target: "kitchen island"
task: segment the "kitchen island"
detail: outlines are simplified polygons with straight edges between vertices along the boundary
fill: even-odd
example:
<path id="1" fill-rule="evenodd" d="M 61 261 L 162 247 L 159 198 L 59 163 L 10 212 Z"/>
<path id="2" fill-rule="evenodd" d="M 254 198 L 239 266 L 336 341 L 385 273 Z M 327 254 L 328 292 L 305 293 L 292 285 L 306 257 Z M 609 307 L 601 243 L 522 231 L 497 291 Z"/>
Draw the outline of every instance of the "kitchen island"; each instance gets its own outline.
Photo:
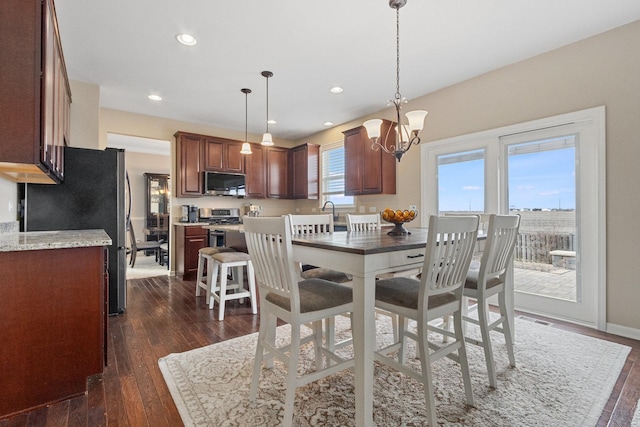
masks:
<path id="1" fill-rule="evenodd" d="M 102 373 L 106 354 L 106 281 L 108 277 L 106 263 L 105 246 L 111 245 L 111 240 L 104 230 L 70 230 L 20 233 L 14 232 L 0 233 L 0 269 L 3 279 L 0 283 L 0 391 L 0 418 L 86 393 L 87 376 Z"/>

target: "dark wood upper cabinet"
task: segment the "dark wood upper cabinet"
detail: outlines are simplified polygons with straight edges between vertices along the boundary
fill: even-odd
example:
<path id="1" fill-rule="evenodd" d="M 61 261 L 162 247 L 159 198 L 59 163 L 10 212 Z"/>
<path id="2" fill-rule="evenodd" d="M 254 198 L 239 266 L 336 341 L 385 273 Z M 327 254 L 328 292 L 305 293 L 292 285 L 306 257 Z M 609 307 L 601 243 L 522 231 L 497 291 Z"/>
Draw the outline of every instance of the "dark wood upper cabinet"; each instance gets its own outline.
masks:
<path id="1" fill-rule="evenodd" d="M 0 4 L 0 38 L 2 45 L 0 52 L 0 133 L 3 137 L 0 143 L 0 176 L 18 182 L 45 183 L 58 183 L 64 178 L 64 146 L 69 144 L 69 122 L 71 95 L 60 39 L 53 0 L 3 0 Z"/>
<path id="2" fill-rule="evenodd" d="M 214 137 L 203 137 L 204 157 L 204 170 L 209 171 L 215 171 L 235 173 L 244 173 L 244 155 L 240 153 L 241 149 L 242 143 L 234 140 Z"/>
<path id="3" fill-rule="evenodd" d="M 198 197 L 203 195 L 203 180 L 201 162 L 202 164 L 202 140 L 201 136 L 182 132 L 178 132 L 174 135 L 176 138 L 176 152 L 177 156 L 176 161 L 177 178 L 176 187 L 176 197 Z"/>
<path id="4" fill-rule="evenodd" d="M 367 136 L 365 128 L 361 126 L 344 132 L 345 170 L 345 195 L 396 194 L 396 160 L 394 156 L 381 150 L 372 150 L 371 141 Z M 381 131 L 381 138 L 395 137 L 395 123 L 384 120 Z"/>
<path id="5" fill-rule="evenodd" d="M 252 154 L 244 156 L 245 161 L 246 181 L 246 198 L 266 198 L 267 194 L 266 187 L 267 176 L 266 172 L 267 168 L 266 152 L 267 148 L 257 144 L 251 144 Z"/>
<path id="6" fill-rule="evenodd" d="M 288 149 L 279 147 L 267 147 L 267 198 L 288 198 Z"/>
<path id="7" fill-rule="evenodd" d="M 290 190 L 290 198 L 295 199 L 318 199 L 319 195 L 319 145 L 313 144 L 305 144 L 292 148 L 289 152 L 289 168 Z"/>

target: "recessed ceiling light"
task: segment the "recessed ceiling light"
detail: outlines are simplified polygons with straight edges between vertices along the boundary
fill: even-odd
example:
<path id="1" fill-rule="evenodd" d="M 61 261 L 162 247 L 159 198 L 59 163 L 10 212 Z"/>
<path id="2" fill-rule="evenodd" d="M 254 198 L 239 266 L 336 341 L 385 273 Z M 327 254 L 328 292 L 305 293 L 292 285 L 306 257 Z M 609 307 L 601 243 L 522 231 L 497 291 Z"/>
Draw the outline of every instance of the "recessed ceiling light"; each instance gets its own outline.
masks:
<path id="1" fill-rule="evenodd" d="M 342 93 L 344 89 L 343 88 L 338 86 L 335 86 L 330 89 L 330 91 L 331 93 L 336 94 Z"/>
<path id="2" fill-rule="evenodd" d="M 184 33 L 182 34 L 177 34 L 176 37 L 177 41 L 182 44 L 188 46 L 192 46 L 196 45 L 197 41 L 193 36 L 189 34 Z"/>
<path id="3" fill-rule="evenodd" d="M 162 99 L 162 97 L 158 95 L 152 94 L 150 95 L 148 95 L 148 99 L 154 101 L 161 101 Z"/>
<path id="4" fill-rule="evenodd" d="M 325 126 L 333 126 L 334 124 L 334 123 L 330 121 L 327 121 L 322 124 Z"/>
<path id="5" fill-rule="evenodd" d="M 271 125 L 276 124 L 277 124 L 277 121 L 273 119 L 269 119 L 268 121 L 267 119 L 267 123 Z"/>

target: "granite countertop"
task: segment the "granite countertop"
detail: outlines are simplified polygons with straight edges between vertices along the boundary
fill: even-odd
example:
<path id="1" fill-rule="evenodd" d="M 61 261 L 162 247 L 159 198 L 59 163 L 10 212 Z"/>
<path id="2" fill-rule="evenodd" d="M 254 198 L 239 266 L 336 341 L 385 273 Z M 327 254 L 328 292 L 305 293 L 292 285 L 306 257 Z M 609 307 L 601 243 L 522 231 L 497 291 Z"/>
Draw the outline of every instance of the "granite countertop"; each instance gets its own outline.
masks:
<path id="1" fill-rule="evenodd" d="M 0 233 L 0 252 L 6 252 L 36 250 L 57 249 L 81 247 L 101 246 L 112 245 L 112 240 L 104 230 L 100 229 L 93 229 L 89 230 L 72 230 L 50 231 L 21 232 L 15 233 Z"/>
<path id="2" fill-rule="evenodd" d="M 244 232 L 243 224 L 217 224 L 211 225 L 207 224 L 204 228 L 206 228 L 212 230 L 220 230 L 229 231 Z"/>

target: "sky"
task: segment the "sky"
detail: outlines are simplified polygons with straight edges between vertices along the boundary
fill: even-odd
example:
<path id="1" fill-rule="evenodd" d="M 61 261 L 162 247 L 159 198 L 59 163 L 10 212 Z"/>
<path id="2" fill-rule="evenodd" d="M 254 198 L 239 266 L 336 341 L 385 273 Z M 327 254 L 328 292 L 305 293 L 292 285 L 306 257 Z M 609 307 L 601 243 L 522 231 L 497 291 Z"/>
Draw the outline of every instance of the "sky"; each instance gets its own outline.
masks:
<path id="1" fill-rule="evenodd" d="M 511 209 L 575 209 L 575 148 L 566 148 L 509 156 L 509 204 Z M 484 184 L 483 159 L 439 165 L 438 173 L 439 197 L 439 211 L 484 211 Z"/>

